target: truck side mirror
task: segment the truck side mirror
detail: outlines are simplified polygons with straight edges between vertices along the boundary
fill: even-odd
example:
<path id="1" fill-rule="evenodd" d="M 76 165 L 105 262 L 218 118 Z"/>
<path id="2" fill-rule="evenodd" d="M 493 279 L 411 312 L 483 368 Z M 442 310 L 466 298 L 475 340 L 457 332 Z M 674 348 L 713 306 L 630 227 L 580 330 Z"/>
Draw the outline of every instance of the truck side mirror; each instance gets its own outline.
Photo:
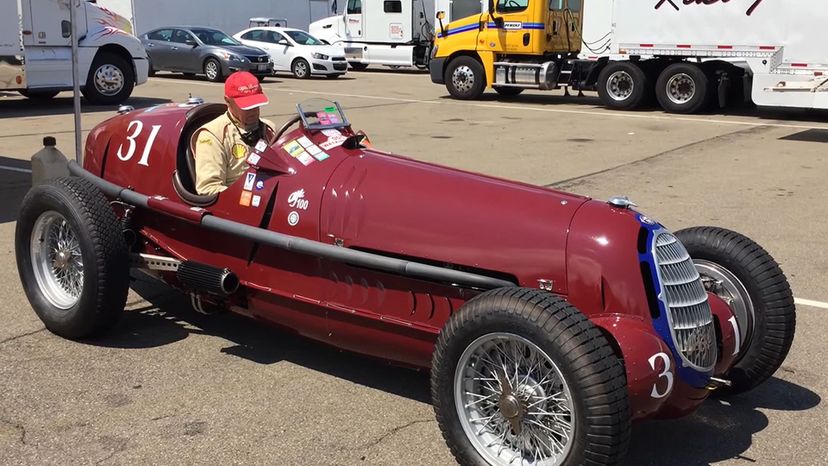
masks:
<path id="1" fill-rule="evenodd" d="M 445 18 L 445 12 L 443 11 L 438 11 L 436 14 L 436 18 L 437 18 L 439 22 L 442 35 L 444 36 L 446 35 L 446 31 L 445 27 L 443 23 L 443 19 Z"/>
<path id="2" fill-rule="evenodd" d="M 445 12 L 443 11 L 438 11 L 436 15 L 436 17 L 437 19 L 442 21 L 445 17 Z"/>

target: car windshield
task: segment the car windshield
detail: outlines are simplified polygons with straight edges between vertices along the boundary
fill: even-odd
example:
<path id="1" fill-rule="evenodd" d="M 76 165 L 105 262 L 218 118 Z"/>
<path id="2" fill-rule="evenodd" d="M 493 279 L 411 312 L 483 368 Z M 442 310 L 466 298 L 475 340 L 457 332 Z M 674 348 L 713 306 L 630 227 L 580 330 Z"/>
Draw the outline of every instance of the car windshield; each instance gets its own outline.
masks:
<path id="1" fill-rule="evenodd" d="M 221 46 L 226 45 L 240 45 L 240 42 L 237 41 L 219 30 L 205 29 L 191 29 L 192 33 L 196 35 L 200 41 L 207 45 Z"/>
<path id="2" fill-rule="evenodd" d="M 324 45 L 321 41 L 310 35 L 302 31 L 284 31 L 290 38 L 298 44 L 303 45 Z"/>

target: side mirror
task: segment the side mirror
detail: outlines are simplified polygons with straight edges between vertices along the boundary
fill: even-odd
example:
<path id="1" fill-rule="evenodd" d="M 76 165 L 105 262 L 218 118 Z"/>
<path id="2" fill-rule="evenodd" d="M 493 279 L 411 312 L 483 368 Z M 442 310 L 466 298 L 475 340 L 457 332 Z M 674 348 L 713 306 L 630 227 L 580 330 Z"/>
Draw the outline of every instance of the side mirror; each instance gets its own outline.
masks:
<path id="1" fill-rule="evenodd" d="M 192 47 L 196 47 L 198 44 L 195 40 L 191 39 L 186 39 L 185 42 L 185 44 Z"/>
<path id="2" fill-rule="evenodd" d="M 286 39 L 282 39 L 277 42 L 278 45 L 281 45 L 290 47 L 291 45 Z"/>
<path id="3" fill-rule="evenodd" d="M 443 19 L 445 18 L 445 11 L 439 11 L 436 13 L 436 17 L 439 22 L 442 35 L 445 36 L 446 34 L 446 29 L 443 23 Z"/>
<path id="4" fill-rule="evenodd" d="M 442 21 L 445 17 L 445 12 L 443 11 L 438 11 L 436 15 L 436 17 L 437 19 Z"/>

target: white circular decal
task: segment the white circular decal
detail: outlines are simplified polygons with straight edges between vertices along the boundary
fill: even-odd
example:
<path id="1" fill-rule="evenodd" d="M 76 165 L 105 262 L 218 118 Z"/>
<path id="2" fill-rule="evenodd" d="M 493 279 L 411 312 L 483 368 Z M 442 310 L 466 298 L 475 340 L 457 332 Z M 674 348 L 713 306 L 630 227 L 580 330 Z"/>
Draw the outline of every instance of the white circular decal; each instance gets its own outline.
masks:
<path id="1" fill-rule="evenodd" d="M 298 212 L 294 211 L 288 215 L 288 221 L 289 225 L 294 226 L 298 224 L 300 219 Z"/>

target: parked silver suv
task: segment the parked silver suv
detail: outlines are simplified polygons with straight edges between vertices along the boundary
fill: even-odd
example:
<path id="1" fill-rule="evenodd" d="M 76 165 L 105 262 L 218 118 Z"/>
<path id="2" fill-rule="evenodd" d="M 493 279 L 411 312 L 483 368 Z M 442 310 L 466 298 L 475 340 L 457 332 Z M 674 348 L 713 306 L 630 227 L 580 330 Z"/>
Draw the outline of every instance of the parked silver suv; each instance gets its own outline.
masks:
<path id="1" fill-rule="evenodd" d="M 273 64 L 268 54 L 260 48 L 244 45 L 220 30 L 208 27 L 182 26 L 160 27 L 143 34 L 140 38 L 147 52 L 150 63 L 150 76 L 157 71 L 166 71 L 181 72 L 188 75 L 203 74 L 211 81 L 220 82 L 232 72 L 241 70 L 250 72 L 262 80 L 273 73 Z"/>

